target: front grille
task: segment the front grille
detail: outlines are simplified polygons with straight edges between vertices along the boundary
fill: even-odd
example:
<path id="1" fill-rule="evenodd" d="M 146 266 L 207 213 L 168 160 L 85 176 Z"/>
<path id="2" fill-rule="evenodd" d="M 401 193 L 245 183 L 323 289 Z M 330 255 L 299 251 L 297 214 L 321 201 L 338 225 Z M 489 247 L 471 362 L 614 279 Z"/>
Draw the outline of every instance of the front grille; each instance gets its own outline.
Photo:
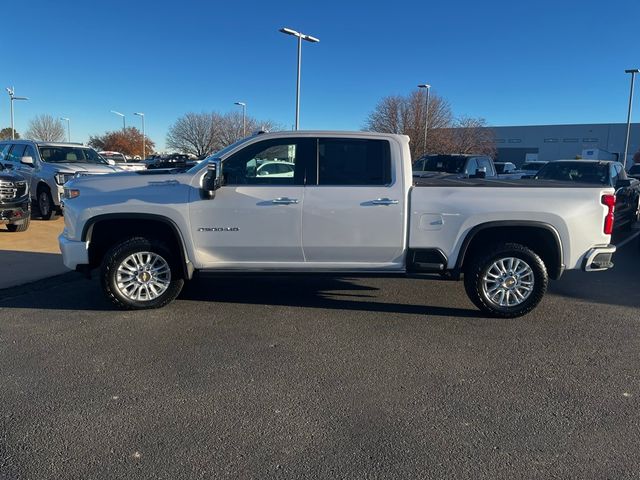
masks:
<path id="1" fill-rule="evenodd" d="M 11 200 L 22 197 L 26 194 L 27 186 L 25 181 L 12 182 L 6 181 L 0 181 L 0 201 L 5 200 L 3 201 Z"/>

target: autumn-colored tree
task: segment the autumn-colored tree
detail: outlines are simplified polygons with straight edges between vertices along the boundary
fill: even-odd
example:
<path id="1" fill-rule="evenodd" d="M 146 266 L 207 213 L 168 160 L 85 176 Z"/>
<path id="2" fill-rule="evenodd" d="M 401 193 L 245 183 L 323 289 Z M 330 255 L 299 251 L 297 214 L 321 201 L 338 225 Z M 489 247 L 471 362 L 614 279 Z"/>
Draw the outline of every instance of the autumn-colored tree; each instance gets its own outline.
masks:
<path id="1" fill-rule="evenodd" d="M 445 137 L 449 137 L 449 145 L 447 145 L 447 152 L 436 152 L 441 153 L 483 154 L 495 157 L 496 151 L 494 131 L 487 127 L 485 120 L 481 118 L 461 117 L 454 122 L 453 128 L 449 129 L 444 133 Z"/>
<path id="2" fill-rule="evenodd" d="M 116 151 L 131 156 L 142 156 L 143 152 L 143 134 L 135 127 L 128 127 L 121 130 L 107 132 L 102 135 L 98 135 L 90 136 L 88 144 L 98 150 Z M 146 153 L 150 153 L 154 151 L 155 143 L 146 136 Z"/>
<path id="3" fill-rule="evenodd" d="M 272 130 L 277 130 L 281 128 L 273 121 L 260 121 L 252 117 L 246 117 L 244 129 L 242 115 L 238 112 L 233 112 L 222 114 L 216 112 L 204 113 L 195 113 L 191 112 L 182 116 L 170 127 L 166 141 L 167 147 L 181 152 L 195 155 L 199 158 L 203 158 L 210 154 L 227 146 L 243 138 L 244 134 L 248 135 L 259 129 Z"/>
<path id="4" fill-rule="evenodd" d="M 426 93 L 423 89 L 419 89 L 407 96 L 390 96 L 383 98 L 369 115 L 365 123 L 364 130 L 408 135 L 411 139 L 410 146 L 411 155 L 415 160 L 425 153 L 463 153 L 467 152 L 482 153 L 489 153 L 495 150 L 492 138 L 492 133 L 489 129 L 481 128 L 485 126 L 485 120 L 465 117 L 456 120 L 447 101 L 436 94 L 431 94 L 429 100 L 428 116 L 426 106 Z M 427 131 L 427 141 L 425 146 L 424 137 L 425 122 L 428 122 Z"/>
<path id="5" fill-rule="evenodd" d="M 428 134 L 426 147 L 424 141 L 424 130 L 427 119 L 426 98 L 426 92 L 420 89 L 407 96 L 390 96 L 383 98 L 369 115 L 365 125 L 365 130 L 387 133 L 405 134 L 411 138 L 410 148 L 413 158 L 417 158 L 425 152 L 433 152 L 441 150 L 449 143 L 449 139 L 444 135 L 442 130 L 451 127 L 453 116 L 448 102 L 436 94 L 431 94 L 429 99 L 428 118 Z"/>
<path id="6" fill-rule="evenodd" d="M 4 140 L 11 139 L 12 135 L 11 136 L 12 130 L 10 127 L 5 127 L 0 130 L 0 140 Z M 14 130 L 15 139 L 19 139 L 20 137 L 19 133 L 18 132 Z"/>

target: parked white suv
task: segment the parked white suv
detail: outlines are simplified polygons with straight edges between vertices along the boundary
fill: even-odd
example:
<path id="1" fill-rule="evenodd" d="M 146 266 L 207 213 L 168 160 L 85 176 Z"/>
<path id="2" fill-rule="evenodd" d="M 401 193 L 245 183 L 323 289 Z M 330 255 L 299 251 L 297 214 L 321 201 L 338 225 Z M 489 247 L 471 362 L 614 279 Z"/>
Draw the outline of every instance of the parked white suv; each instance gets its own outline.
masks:
<path id="1" fill-rule="evenodd" d="M 50 219 L 55 211 L 60 211 L 64 183 L 78 175 L 87 175 L 113 173 L 118 171 L 122 171 L 119 167 L 111 166 L 91 148 L 80 144 L 64 143 L 39 142 L 28 140 L 7 140 L 0 142 L 0 161 L 5 167 L 19 172 L 26 178 L 30 185 L 31 199 L 37 202 L 38 209 L 41 217 L 46 220 Z"/>

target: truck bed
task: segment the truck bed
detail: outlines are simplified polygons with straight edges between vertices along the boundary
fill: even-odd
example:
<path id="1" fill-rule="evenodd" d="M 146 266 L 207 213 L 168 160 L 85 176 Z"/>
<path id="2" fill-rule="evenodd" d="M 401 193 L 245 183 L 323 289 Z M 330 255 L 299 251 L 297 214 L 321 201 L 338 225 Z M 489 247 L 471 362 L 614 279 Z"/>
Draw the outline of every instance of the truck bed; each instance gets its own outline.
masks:
<path id="1" fill-rule="evenodd" d="M 547 180 L 525 179 L 489 179 L 467 178 L 458 178 L 451 176 L 435 176 L 433 177 L 414 177 L 413 185 L 416 187 L 490 187 L 513 188 L 605 188 L 607 187 L 599 184 L 583 183 L 563 181 Z"/>

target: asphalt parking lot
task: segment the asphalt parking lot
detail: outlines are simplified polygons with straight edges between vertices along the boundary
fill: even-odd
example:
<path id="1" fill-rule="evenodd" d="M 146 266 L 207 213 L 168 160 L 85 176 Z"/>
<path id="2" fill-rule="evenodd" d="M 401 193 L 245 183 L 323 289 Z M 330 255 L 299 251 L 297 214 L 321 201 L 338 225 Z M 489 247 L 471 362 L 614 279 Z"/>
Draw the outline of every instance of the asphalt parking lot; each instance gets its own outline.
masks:
<path id="1" fill-rule="evenodd" d="M 71 273 L 24 288 L 0 291 L 0 419 L 0 479 L 148 478 L 637 478 L 640 467 L 640 253 L 637 238 L 618 251 L 615 270 L 597 274 L 571 272 L 555 284 L 536 312 L 515 320 L 484 319 L 467 299 L 461 284 L 435 279 L 218 278 L 193 282 L 176 302 L 161 310 L 142 312 L 115 312 L 103 298 L 96 280 L 88 282 Z"/>

